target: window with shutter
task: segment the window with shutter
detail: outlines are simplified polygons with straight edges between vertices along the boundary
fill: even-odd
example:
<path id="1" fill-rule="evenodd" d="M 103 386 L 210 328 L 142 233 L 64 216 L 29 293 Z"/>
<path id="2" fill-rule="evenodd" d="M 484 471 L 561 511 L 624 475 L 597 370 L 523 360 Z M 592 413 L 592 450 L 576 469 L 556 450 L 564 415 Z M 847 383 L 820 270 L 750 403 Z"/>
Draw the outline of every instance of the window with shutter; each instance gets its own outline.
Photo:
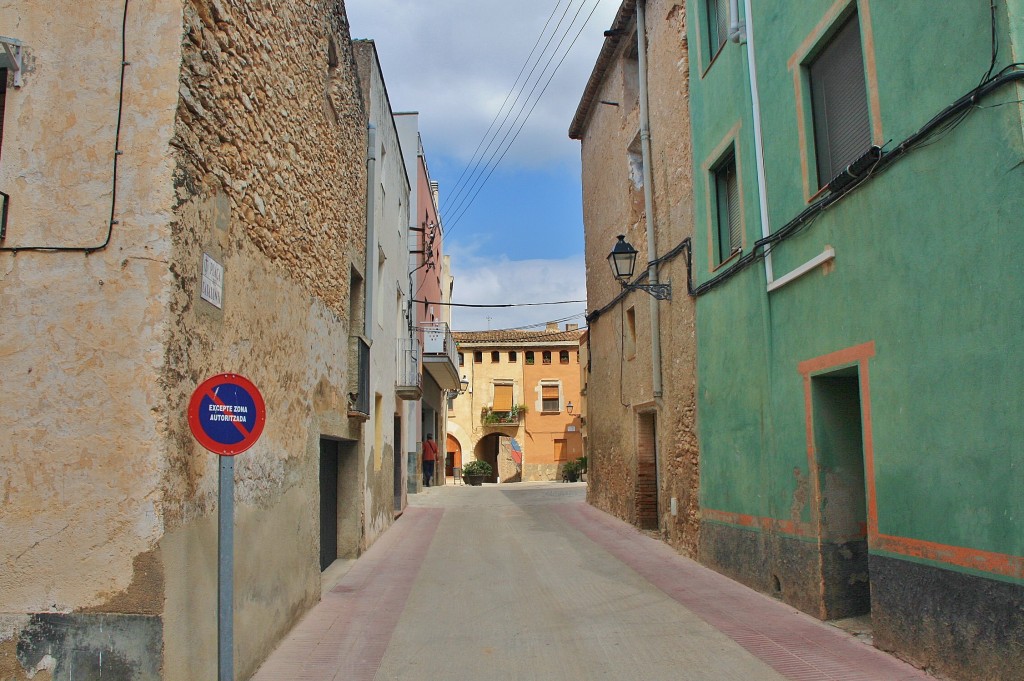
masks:
<path id="1" fill-rule="evenodd" d="M 560 398 L 558 385 L 545 384 L 541 386 L 542 392 L 542 411 L 547 412 L 560 412 Z"/>
<path id="2" fill-rule="evenodd" d="M 717 241 L 717 263 L 724 262 L 734 253 L 742 249 L 742 227 L 740 205 L 739 185 L 734 151 L 729 151 L 714 171 L 717 209 L 716 231 Z"/>
<path id="3" fill-rule="evenodd" d="M 709 58 L 713 58 L 725 43 L 728 37 L 729 17 L 729 0 L 705 0 L 705 13 L 707 21 L 707 30 L 709 50 Z"/>
<path id="4" fill-rule="evenodd" d="M 512 411 L 513 399 L 512 391 L 513 387 L 511 384 L 494 384 L 494 399 L 492 411 L 497 412 L 508 412 Z"/>
<path id="5" fill-rule="evenodd" d="M 826 186 L 828 182 L 866 152 L 871 147 L 871 130 L 858 15 L 854 14 L 842 27 L 807 66 L 809 78 L 816 159 L 819 188 Z"/>

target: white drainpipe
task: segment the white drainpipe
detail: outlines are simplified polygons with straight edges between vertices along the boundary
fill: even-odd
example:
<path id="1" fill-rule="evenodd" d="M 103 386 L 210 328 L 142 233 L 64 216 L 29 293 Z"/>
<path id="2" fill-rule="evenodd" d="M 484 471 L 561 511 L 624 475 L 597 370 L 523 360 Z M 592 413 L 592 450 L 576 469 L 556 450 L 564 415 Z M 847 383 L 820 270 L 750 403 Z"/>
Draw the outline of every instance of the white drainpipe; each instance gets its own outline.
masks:
<path id="1" fill-rule="evenodd" d="M 648 107 L 647 54 L 645 10 L 645 0 L 639 0 L 636 5 L 637 17 L 638 71 L 639 107 L 641 150 L 643 162 L 643 177 L 648 267 L 648 284 L 658 284 L 657 257 L 657 250 L 655 236 L 655 217 L 653 205 L 652 158 L 650 142 L 650 127 Z M 657 398 L 662 397 L 662 355 L 660 339 L 660 317 L 659 300 L 652 296 L 650 301 L 652 360 L 652 375 L 653 395 Z"/>
<path id="2" fill-rule="evenodd" d="M 738 0 L 731 0 L 732 17 L 729 38 L 736 42 L 746 41 L 750 87 L 751 91 L 754 139 L 761 228 L 762 238 L 771 235 L 767 197 L 764 156 L 764 151 L 759 93 L 757 82 L 753 24 L 751 18 L 751 0 L 744 0 L 745 22 L 740 22 L 738 15 Z M 834 259 L 836 251 L 827 245 L 822 253 L 777 279 L 774 277 L 771 245 L 765 248 L 764 262 L 767 288 L 769 293 L 809 272 L 818 266 Z"/>
<path id="3" fill-rule="evenodd" d="M 757 83 L 753 25 L 751 19 L 751 0 L 744 0 L 745 23 L 741 24 L 737 15 L 738 9 L 738 0 L 732 0 L 733 12 L 733 26 L 737 28 L 736 37 L 737 43 L 742 35 L 746 40 L 750 88 L 752 102 L 753 128 L 761 228 L 762 238 L 771 234 L 767 199 L 759 92 Z M 770 288 L 774 280 L 771 250 L 769 246 L 765 251 L 764 264 L 767 283 Z M 730 37 L 734 37 L 731 28 Z"/>

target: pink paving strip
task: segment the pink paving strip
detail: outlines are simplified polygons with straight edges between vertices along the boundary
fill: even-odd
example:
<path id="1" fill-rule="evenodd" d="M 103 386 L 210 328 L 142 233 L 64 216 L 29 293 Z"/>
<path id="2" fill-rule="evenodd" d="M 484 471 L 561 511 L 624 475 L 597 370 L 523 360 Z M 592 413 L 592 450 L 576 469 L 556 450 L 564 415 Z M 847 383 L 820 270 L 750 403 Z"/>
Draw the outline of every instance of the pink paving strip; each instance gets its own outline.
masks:
<path id="1" fill-rule="evenodd" d="M 729 637 L 783 676 L 794 681 L 898 681 L 935 678 L 795 609 L 759 593 L 678 554 L 668 545 L 646 536 L 633 527 L 585 503 L 557 504 L 556 509 L 562 519 L 712 626 Z"/>
<path id="2" fill-rule="evenodd" d="M 443 514 L 443 509 L 407 508 L 400 519 L 355 563 L 350 571 L 294 628 L 253 677 L 251 681 L 371 681 L 377 672 Z"/>

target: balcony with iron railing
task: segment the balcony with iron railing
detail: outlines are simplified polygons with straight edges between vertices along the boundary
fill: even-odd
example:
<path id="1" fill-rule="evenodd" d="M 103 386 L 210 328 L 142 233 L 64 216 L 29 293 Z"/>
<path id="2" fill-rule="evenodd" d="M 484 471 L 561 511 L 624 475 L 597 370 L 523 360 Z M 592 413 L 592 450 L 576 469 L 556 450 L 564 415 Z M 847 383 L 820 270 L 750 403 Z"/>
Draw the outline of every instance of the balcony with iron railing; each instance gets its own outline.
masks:
<path id="1" fill-rule="evenodd" d="M 484 429 L 513 427 L 517 428 L 527 413 L 527 409 L 526 405 L 513 405 L 509 411 L 496 411 L 487 407 L 482 408 L 481 413 L 481 425 Z"/>
<path id="2" fill-rule="evenodd" d="M 443 390 L 458 390 L 460 386 L 460 379 L 458 371 L 457 348 L 454 338 L 446 322 L 429 322 L 421 325 L 421 329 L 423 333 L 423 362 L 424 368 L 434 379 Z"/>
<path id="3" fill-rule="evenodd" d="M 354 361 L 352 365 L 356 370 L 352 376 L 354 390 L 349 394 L 349 417 L 368 419 L 370 414 L 370 347 L 366 340 L 359 336 L 351 336 L 351 356 Z"/>
<path id="4" fill-rule="evenodd" d="M 398 339 L 398 383 L 396 387 L 396 395 L 403 400 L 418 400 L 422 395 L 422 378 L 420 362 L 421 354 L 421 345 L 419 339 L 415 337 L 406 337 Z"/>

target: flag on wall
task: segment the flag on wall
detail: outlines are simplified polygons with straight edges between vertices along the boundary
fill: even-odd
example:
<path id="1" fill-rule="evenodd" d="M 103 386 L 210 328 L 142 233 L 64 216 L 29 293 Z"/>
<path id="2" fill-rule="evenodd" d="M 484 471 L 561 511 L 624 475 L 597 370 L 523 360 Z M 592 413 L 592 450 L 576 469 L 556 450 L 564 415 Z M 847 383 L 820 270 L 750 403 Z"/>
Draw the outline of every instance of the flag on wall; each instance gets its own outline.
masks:
<path id="1" fill-rule="evenodd" d="M 521 466 L 523 461 L 523 452 L 521 446 L 515 438 L 511 438 L 510 444 L 511 446 L 511 455 L 514 461 L 517 465 Z"/>

